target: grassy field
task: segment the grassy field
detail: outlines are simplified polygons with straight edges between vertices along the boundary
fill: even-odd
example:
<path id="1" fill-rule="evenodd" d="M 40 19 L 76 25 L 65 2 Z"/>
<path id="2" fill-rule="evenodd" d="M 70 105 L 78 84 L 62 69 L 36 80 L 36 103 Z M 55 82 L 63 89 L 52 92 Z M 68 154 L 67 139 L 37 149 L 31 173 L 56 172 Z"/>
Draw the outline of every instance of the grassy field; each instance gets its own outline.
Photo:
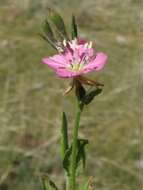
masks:
<path id="1" fill-rule="evenodd" d="M 96 98 L 93 104 L 85 109 L 81 123 L 80 136 L 88 138 L 89 140 L 86 175 L 95 177 L 95 190 L 143 190 L 143 116 L 143 53 L 143 1 L 139 0 L 87 0 L 60 0 L 12 0 L 0 0 L 0 109 L 0 190 L 40 190 L 40 183 L 37 176 L 38 172 L 46 172 L 56 180 L 58 184 L 62 184 L 62 177 L 59 153 L 59 145 L 60 121 L 62 110 L 67 111 L 70 122 L 70 128 L 72 127 L 74 112 L 74 96 L 72 93 L 64 99 L 62 93 L 67 86 L 69 81 L 59 80 L 47 66 L 41 64 L 41 58 L 55 53 L 39 36 L 42 27 L 42 23 L 47 13 L 47 7 L 52 7 L 59 11 L 65 19 L 68 25 L 72 13 L 76 14 L 81 36 L 95 41 L 95 45 L 96 49 L 107 53 L 109 57 L 109 61 L 104 71 L 92 75 L 93 78 L 97 78 L 105 84 L 104 90 L 103 94 Z"/>

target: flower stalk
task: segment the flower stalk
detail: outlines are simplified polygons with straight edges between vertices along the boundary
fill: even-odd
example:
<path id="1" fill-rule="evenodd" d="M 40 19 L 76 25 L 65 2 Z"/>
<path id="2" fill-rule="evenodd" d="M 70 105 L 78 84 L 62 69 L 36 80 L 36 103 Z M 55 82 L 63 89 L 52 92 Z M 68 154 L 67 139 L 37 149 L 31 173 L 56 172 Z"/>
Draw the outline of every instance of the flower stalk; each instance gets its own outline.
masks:
<path id="1" fill-rule="evenodd" d="M 71 162 L 70 167 L 70 190 L 76 190 L 76 162 L 77 152 L 78 132 L 80 121 L 80 120 L 82 109 L 80 106 L 79 101 L 77 101 L 77 111 L 76 116 L 75 123 L 73 131 L 72 144 Z"/>
<path id="2" fill-rule="evenodd" d="M 108 58 L 106 54 L 102 52 L 96 52 L 92 46 L 92 42 L 89 42 L 79 37 L 77 27 L 76 21 L 74 15 L 72 18 L 72 24 L 71 39 L 66 30 L 64 22 L 62 18 L 58 13 L 53 10 L 49 10 L 49 14 L 44 24 L 44 30 L 41 36 L 58 52 L 55 55 L 48 57 L 43 58 L 41 62 L 45 64 L 55 71 L 56 75 L 60 78 L 71 79 L 69 88 L 68 87 L 63 95 L 67 95 L 71 90 L 75 89 L 76 101 L 76 111 L 75 122 L 73 130 L 72 139 L 71 145 L 68 140 L 68 121 L 65 113 L 63 112 L 62 118 L 61 139 L 61 157 L 66 179 L 66 190 L 77 190 L 77 182 L 76 180 L 78 167 L 82 164 L 84 169 L 86 158 L 85 147 L 88 143 L 88 139 L 82 139 L 78 138 L 78 132 L 80 125 L 80 120 L 83 108 L 92 102 L 95 96 L 99 95 L 102 91 L 103 84 L 95 80 L 90 79 L 84 76 L 87 74 L 94 71 L 98 71 L 102 70 L 106 63 Z M 49 179 L 46 187 L 45 184 L 43 190 L 47 190 L 51 189 L 55 190 L 59 190 L 53 181 Z M 89 189 L 87 186 L 85 190 Z"/>

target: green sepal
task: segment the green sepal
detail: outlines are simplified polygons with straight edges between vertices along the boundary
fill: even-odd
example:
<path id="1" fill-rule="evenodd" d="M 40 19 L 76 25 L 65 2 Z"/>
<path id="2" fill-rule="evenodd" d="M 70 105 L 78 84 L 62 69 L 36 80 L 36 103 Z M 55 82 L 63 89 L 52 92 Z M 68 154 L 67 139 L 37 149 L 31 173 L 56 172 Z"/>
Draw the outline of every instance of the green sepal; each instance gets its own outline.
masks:
<path id="1" fill-rule="evenodd" d="M 86 94 L 86 91 L 80 82 L 76 81 L 76 89 L 75 90 L 76 96 L 79 102 L 82 102 Z"/>
<path id="2" fill-rule="evenodd" d="M 50 38 L 50 41 L 54 42 L 52 43 L 56 42 L 54 35 L 54 34 L 50 25 L 47 19 L 46 19 L 44 23 L 43 30 L 45 35 L 49 40 Z"/>
<path id="3" fill-rule="evenodd" d="M 65 26 L 64 22 L 62 18 L 56 11 L 52 10 L 49 11 L 49 16 L 48 17 L 49 21 L 51 21 L 55 27 L 57 32 L 58 32 L 61 38 L 64 39 L 68 39 L 68 37 Z"/>
<path id="4" fill-rule="evenodd" d="M 68 127 L 67 118 L 65 112 L 63 112 L 62 115 L 62 120 L 61 135 L 61 155 L 62 161 L 64 159 L 65 153 L 68 148 Z"/>
<path id="5" fill-rule="evenodd" d="M 74 39 L 78 37 L 78 33 L 76 21 L 74 14 L 72 17 L 72 27 L 71 28 L 72 32 L 71 30 L 72 35 L 72 39 Z"/>
<path id="6" fill-rule="evenodd" d="M 55 49 L 57 50 L 57 48 L 56 44 L 49 39 L 48 36 L 47 36 L 44 34 L 39 34 L 45 41 L 49 43 L 49 45 L 50 45 Z"/>
<path id="7" fill-rule="evenodd" d="M 83 101 L 83 103 L 87 105 L 93 100 L 95 96 L 99 95 L 102 91 L 102 89 L 100 88 L 95 88 L 90 90 L 89 90 L 84 97 L 82 101 Z"/>

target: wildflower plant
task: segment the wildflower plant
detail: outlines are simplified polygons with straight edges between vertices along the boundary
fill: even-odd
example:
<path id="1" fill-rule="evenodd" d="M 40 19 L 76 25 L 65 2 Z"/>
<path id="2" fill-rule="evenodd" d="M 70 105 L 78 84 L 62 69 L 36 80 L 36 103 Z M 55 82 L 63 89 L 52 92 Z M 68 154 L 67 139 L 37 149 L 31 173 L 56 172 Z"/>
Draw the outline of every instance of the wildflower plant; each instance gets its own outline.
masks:
<path id="1" fill-rule="evenodd" d="M 102 92 L 103 84 L 95 80 L 92 80 L 84 76 L 88 73 L 101 70 L 107 62 L 107 55 L 102 52 L 96 52 L 92 46 L 92 42 L 87 42 L 86 40 L 79 37 L 76 21 L 74 16 L 72 16 L 71 29 L 71 35 L 69 36 L 66 29 L 64 22 L 61 16 L 56 12 L 50 9 L 48 17 L 45 21 L 44 25 L 44 29 L 42 34 L 42 38 L 46 40 L 57 52 L 55 56 L 47 57 L 42 59 L 42 63 L 47 64 L 50 68 L 54 70 L 56 74 L 59 78 L 71 79 L 69 87 L 65 90 L 64 95 L 68 94 L 70 91 L 74 89 L 76 100 L 77 105 L 75 122 L 72 135 L 71 144 L 69 143 L 68 132 L 68 120 L 64 111 L 62 117 L 61 140 L 61 155 L 63 167 L 65 174 L 66 185 L 65 190 L 78 190 L 80 185 L 78 187 L 77 181 L 78 173 L 78 169 L 82 162 L 83 170 L 85 167 L 86 159 L 86 155 L 85 148 L 88 143 L 88 139 L 82 139 L 78 137 L 78 131 L 80 126 L 80 122 L 81 114 L 85 106 L 92 102 L 94 98 Z M 43 190 L 59 190 L 55 184 L 55 183 L 50 180 L 47 180 L 47 178 L 43 178 Z M 80 190 L 90 190 L 89 184 L 88 182 L 81 186 Z"/>

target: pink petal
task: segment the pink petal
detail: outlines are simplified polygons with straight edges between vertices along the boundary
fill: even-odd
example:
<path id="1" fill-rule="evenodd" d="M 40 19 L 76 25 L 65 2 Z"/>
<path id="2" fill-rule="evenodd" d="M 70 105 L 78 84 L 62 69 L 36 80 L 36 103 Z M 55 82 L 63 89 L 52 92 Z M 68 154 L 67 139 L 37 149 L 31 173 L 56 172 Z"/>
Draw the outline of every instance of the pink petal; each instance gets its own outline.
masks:
<path id="1" fill-rule="evenodd" d="M 67 64 L 65 59 L 63 55 L 61 54 L 59 55 L 55 55 L 52 57 L 42 59 L 42 61 L 45 65 L 46 64 L 53 69 L 64 68 L 65 68 Z"/>
<path id="2" fill-rule="evenodd" d="M 87 73 L 95 70 L 98 71 L 102 69 L 103 69 L 104 66 L 107 62 L 107 57 L 108 59 L 107 55 L 101 52 L 96 54 L 96 57 L 93 61 L 89 62 L 85 67 L 84 65 L 83 72 L 83 73 Z"/>
<path id="3" fill-rule="evenodd" d="M 76 72 L 64 69 L 58 69 L 56 73 L 59 77 L 64 78 L 73 78 L 82 74 L 81 72 Z"/>
<path id="4" fill-rule="evenodd" d="M 73 58 L 72 53 L 69 49 L 66 49 L 66 50 L 63 54 L 64 57 L 67 63 L 67 64 L 71 62 Z"/>

